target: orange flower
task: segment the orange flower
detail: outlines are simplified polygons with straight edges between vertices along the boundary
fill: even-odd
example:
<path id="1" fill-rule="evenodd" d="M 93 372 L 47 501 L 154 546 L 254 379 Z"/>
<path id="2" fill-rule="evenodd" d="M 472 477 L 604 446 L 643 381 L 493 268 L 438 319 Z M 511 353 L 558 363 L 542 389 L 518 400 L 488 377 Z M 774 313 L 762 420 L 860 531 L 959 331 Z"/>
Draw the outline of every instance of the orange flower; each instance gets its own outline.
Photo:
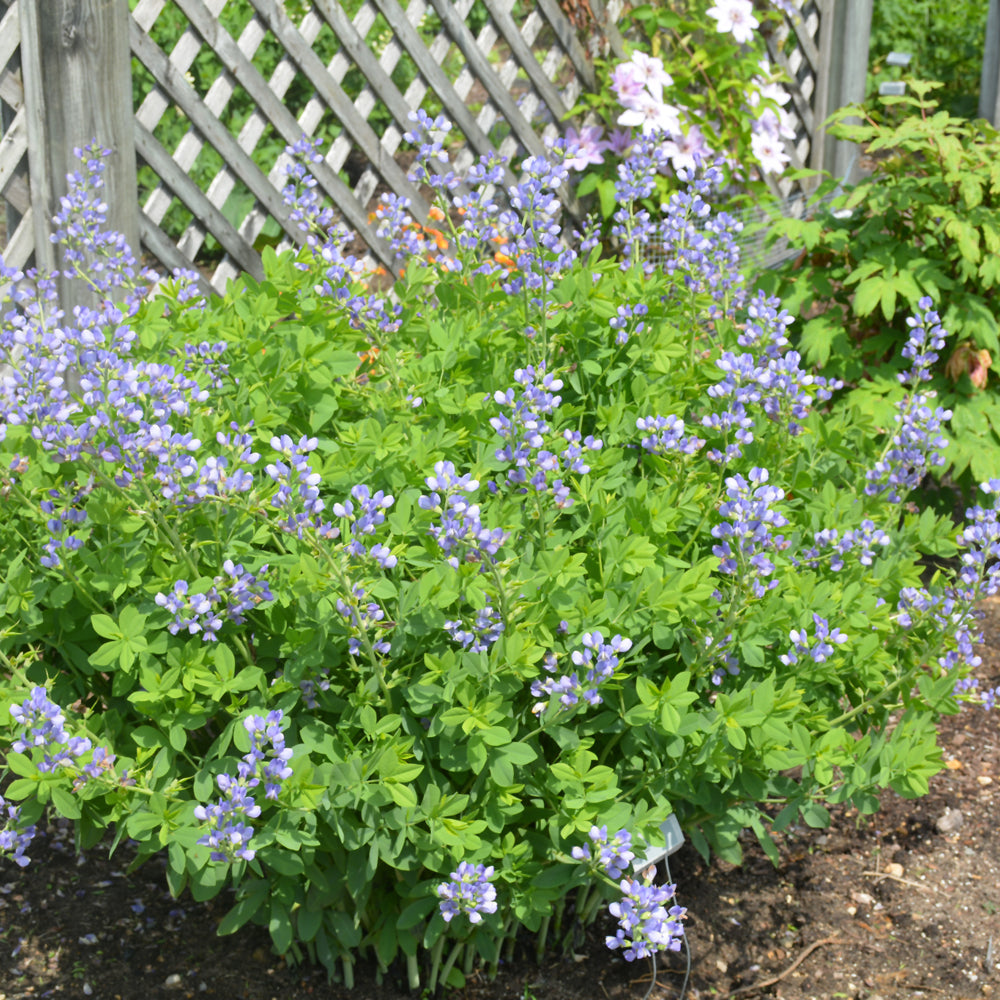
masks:
<path id="1" fill-rule="evenodd" d="M 497 251 L 494 255 L 495 261 L 511 271 L 515 270 L 517 266 L 516 262 L 507 255 Z"/>
<path id="2" fill-rule="evenodd" d="M 428 213 L 429 218 L 436 221 L 442 221 L 445 217 L 443 212 L 438 206 L 430 206 Z"/>
<path id="3" fill-rule="evenodd" d="M 438 249 L 443 251 L 447 249 L 449 244 L 443 233 L 439 230 L 429 227 L 425 227 L 423 231 L 432 237 Z"/>

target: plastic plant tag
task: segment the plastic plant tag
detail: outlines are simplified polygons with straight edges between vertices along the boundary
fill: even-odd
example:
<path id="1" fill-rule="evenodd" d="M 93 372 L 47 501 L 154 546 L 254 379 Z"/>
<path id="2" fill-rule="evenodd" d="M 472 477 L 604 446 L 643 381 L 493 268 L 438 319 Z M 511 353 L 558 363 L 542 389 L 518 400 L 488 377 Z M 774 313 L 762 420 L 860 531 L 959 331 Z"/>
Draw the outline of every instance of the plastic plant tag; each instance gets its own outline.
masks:
<path id="1" fill-rule="evenodd" d="M 659 828 L 663 838 L 663 843 L 647 845 L 646 853 L 641 856 L 637 855 L 632 867 L 638 871 L 644 870 L 676 852 L 684 844 L 684 836 L 675 814 L 671 814 Z"/>
<path id="2" fill-rule="evenodd" d="M 879 96 L 903 96 L 906 91 L 906 83 L 901 81 L 888 81 L 880 84 L 879 91 Z"/>
<path id="3" fill-rule="evenodd" d="M 886 58 L 887 65 L 898 66 L 904 67 L 908 65 L 913 57 L 911 53 L 895 51 L 891 51 Z"/>

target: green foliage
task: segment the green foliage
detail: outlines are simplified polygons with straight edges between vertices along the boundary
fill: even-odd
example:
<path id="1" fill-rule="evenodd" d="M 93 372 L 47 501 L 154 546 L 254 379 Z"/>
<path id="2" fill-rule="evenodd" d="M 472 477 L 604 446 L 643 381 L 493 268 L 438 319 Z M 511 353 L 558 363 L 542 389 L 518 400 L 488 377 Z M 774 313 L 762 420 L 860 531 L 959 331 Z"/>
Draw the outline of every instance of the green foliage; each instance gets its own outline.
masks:
<path id="1" fill-rule="evenodd" d="M 901 588 L 921 585 L 921 556 L 956 554 L 951 521 L 863 494 L 864 473 L 882 451 L 883 437 L 850 406 L 811 412 L 791 434 L 785 413 L 759 421 L 738 465 L 720 466 L 695 453 L 645 454 L 636 420 L 673 413 L 698 426 L 725 351 L 738 351 L 745 326 L 725 316 L 729 302 L 688 287 L 682 276 L 623 269 L 595 252 L 571 265 L 539 299 L 507 293 L 498 277 L 411 261 L 395 291 L 398 331 L 352 318 L 350 301 L 319 293 L 329 263 L 307 247 L 294 254 L 264 253 L 265 279 L 243 278 L 203 311 L 182 306 L 171 286 L 132 317 L 140 357 L 167 363 L 195 344 L 225 341 L 226 373 L 188 367 L 205 392 L 169 415 L 172 432 L 209 443 L 197 455 L 225 456 L 230 471 L 253 466 L 223 436 L 249 427 L 265 464 L 272 435 L 318 438 L 310 461 L 340 534 L 287 524 L 272 478 L 257 469 L 249 490 L 167 495 L 155 461 L 133 476 L 109 476 L 106 456 L 88 447 L 59 463 L 23 423 L 10 423 L 0 450 L 6 516 L 0 522 L 2 632 L 1 733 L 15 729 L 10 710 L 40 684 L 65 708 L 73 734 L 113 750 L 118 760 L 88 782 L 74 765 L 43 771 L 37 746 L 5 757 L 15 779 L 4 792 L 32 821 L 46 805 L 75 821 L 82 845 L 93 844 L 107 827 L 138 842 L 139 861 L 166 852 L 169 889 L 205 901 L 234 885 L 236 900 L 218 928 L 225 935 L 252 921 L 267 927 L 278 953 L 319 961 L 350 985 L 357 956 L 404 965 L 415 988 L 423 960 L 448 985 L 463 981 L 454 962 L 462 950 L 495 969 L 501 946 L 521 927 L 560 939 L 566 900 L 588 915 L 607 890 L 571 853 L 596 823 L 654 841 L 660 824 L 674 812 L 701 853 L 740 860 L 739 833 L 751 828 L 773 855 L 770 833 L 797 820 L 824 826 L 828 803 L 849 802 L 870 812 L 880 787 L 918 795 L 941 764 L 933 722 L 958 708 L 954 686 L 965 668 L 941 669 L 936 658 L 953 640 L 929 614 L 904 630 L 896 617 Z M 574 432 L 604 440 L 565 481 L 573 505 L 556 504 L 548 491 L 512 489 L 491 420 L 518 370 L 544 364 L 564 382 L 544 440 L 556 452 Z M 292 773 L 253 821 L 253 859 L 213 862 L 198 814 L 248 751 L 247 717 L 281 710 Z M 757 592 L 743 554 L 734 573 L 723 572 L 718 548 L 728 476 L 767 468 L 787 525 L 770 555 L 776 587 Z M 445 459 L 484 484 L 476 494 L 486 526 L 507 533 L 493 559 L 445 558 L 434 538 L 428 479 Z M 206 593 L 228 559 L 268 573 L 274 596 L 220 627 L 216 643 L 180 627 L 158 598 L 184 578 L 192 593 Z M 584 636 L 597 630 L 631 639 L 595 705 L 532 692 L 553 652 L 567 672 Z M 461 860 L 495 865 L 499 911 L 478 924 L 443 921 L 434 892 Z M 396 498 L 375 536 L 399 561 L 391 570 L 348 556 L 349 521 L 334 508 L 358 483 Z M 839 571 L 804 554 L 821 528 L 856 529 L 869 517 L 892 538 L 873 560 L 848 559 Z M 52 489 L 86 509 L 79 549 L 46 566 Z M 822 659 L 788 657 L 792 630 L 813 629 L 816 615 L 841 628 L 849 640 Z M 488 604 L 497 610 L 504 630 L 489 648 L 473 653 L 448 636 L 447 621 L 471 622 Z M 608 323 L 622 304 L 646 304 L 648 313 L 621 343 Z M 385 615 L 368 630 L 349 624 L 361 609 L 356 587 Z M 737 659 L 739 674 L 720 672 L 720 647 Z M 105 370 L 102 392 L 117 388 Z"/>
<path id="2" fill-rule="evenodd" d="M 939 470 L 967 486 L 994 476 L 1000 471 L 1000 398 L 986 369 L 998 355 L 997 288 L 1000 283 L 1000 134 L 985 122 L 968 123 L 949 114 L 927 96 L 934 84 L 915 84 L 918 96 L 885 99 L 886 111 L 868 116 L 863 124 L 837 125 L 836 134 L 861 144 L 875 160 L 872 174 L 805 220 L 777 220 L 773 236 L 787 236 L 793 248 L 802 251 L 779 272 L 762 279 L 781 296 L 787 308 L 810 318 L 803 325 L 798 345 L 807 361 L 850 384 L 852 403 L 863 417 L 883 427 L 890 411 L 886 394 L 902 364 L 898 351 L 909 335 L 906 320 L 925 294 L 942 304 L 942 319 L 952 338 L 937 368 L 935 383 L 942 405 L 952 410 L 954 434 L 946 454 L 947 465 Z M 858 107 L 839 111 L 838 121 L 860 114 Z"/>
<path id="3" fill-rule="evenodd" d="M 979 0 L 878 0 L 873 8 L 870 44 L 870 66 L 868 93 L 873 95 L 883 81 L 897 78 L 900 71 L 887 65 L 886 58 L 891 51 L 909 52 L 914 58 L 904 72 L 919 79 L 942 81 L 943 88 L 939 96 L 940 104 L 954 116 L 969 119 L 977 116 L 981 74 L 985 45 L 985 29 L 988 4 Z"/>

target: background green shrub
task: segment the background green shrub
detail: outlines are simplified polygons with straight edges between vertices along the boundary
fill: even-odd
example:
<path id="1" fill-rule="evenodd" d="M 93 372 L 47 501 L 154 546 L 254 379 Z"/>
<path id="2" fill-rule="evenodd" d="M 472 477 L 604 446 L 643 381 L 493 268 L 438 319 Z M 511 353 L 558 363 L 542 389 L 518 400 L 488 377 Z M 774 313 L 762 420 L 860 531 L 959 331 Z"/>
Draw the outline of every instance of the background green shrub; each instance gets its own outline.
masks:
<path id="1" fill-rule="evenodd" d="M 936 366 L 936 386 L 943 404 L 953 411 L 954 434 L 945 455 L 948 463 L 936 474 L 949 475 L 966 487 L 1000 473 L 1000 398 L 997 394 L 997 375 L 984 369 L 984 362 L 998 359 L 998 284 L 1000 280 L 1000 134 L 985 121 L 969 122 L 949 114 L 929 96 L 934 85 L 914 83 L 917 96 L 883 99 L 883 110 L 864 115 L 863 125 L 838 125 L 836 133 L 855 142 L 873 158 L 872 174 L 804 221 L 776 220 L 773 236 L 787 236 L 798 253 L 779 270 L 760 279 L 780 295 L 787 308 L 807 318 L 796 341 L 805 358 L 829 375 L 847 380 L 852 405 L 876 426 L 884 426 L 892 414 L 887 399 L 901 362 L 898 351 L 909 335 L 906 319 L 924 294 L 943 304 L 942 319 L 954 338 Z M 859 108 L 840 111 L 838 119 L 861 113 Z"/>
<path id="2" fill-rule="evenodd" d="M 888 66 L 885 59 L 891 51 L 909 52 L 914 58 L 904 73 L 920 79 L 942 81 L 943 88 L 938 96 L 941 106 L 953 116 L 970 119 L 977 116 L 988 4 L 981 0 L 877 0 L 873 6 L 870 51 L 870 70 L 867 90 L 870 95 L 875 94 L 881 81 L 900 78 L 900 70 Z"/>

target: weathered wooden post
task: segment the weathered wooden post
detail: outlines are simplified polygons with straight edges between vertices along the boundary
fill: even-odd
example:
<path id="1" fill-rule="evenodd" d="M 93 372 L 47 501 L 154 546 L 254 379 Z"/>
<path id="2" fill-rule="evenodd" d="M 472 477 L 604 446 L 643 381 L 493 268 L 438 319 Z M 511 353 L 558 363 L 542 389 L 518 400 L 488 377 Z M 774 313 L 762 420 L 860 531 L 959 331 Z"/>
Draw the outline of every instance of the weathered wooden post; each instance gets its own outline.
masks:
<path id="1" fill-rule="evenodd" d="M 868 63 L 873 0 L 825 0 L 821 3 L 820 42 L 821 73 L 817 82 L 816 120 L 821 123 L 838 108 L 864 100 Z M 850 142 L 834 140 L 821 127 L 815 137 L 811 165 L 841 179 L 856 170 L 858 148 Z"/>
<path id="2" fill-rule="evenodd" d="M 137 258 L 140 250 L 129 36 L 129 0 L 21 0 L 20 9 L 22 73 L 27 120 L 32 219 L 35 238 L 36 266 L 46 270 L 58 267 L 57 250 L 50 240 L 51 219 L 67 189 L 66 175 L 79 167 L 73 151 L 95 139 L 111 151 L 104 174 L 103 201 L 108 205 L 108 227 L 123 233 Z M 61 305 L 67 311 L 89 299 L 79 280 L 60 284 Z"/>
<path id="3" fill-rule="evenodd" d="M 978 111 L 979 117 L 989 120 L 995 127 L 1000 121 L 1000 0 L 990 0 L 987 17 Z"/>

